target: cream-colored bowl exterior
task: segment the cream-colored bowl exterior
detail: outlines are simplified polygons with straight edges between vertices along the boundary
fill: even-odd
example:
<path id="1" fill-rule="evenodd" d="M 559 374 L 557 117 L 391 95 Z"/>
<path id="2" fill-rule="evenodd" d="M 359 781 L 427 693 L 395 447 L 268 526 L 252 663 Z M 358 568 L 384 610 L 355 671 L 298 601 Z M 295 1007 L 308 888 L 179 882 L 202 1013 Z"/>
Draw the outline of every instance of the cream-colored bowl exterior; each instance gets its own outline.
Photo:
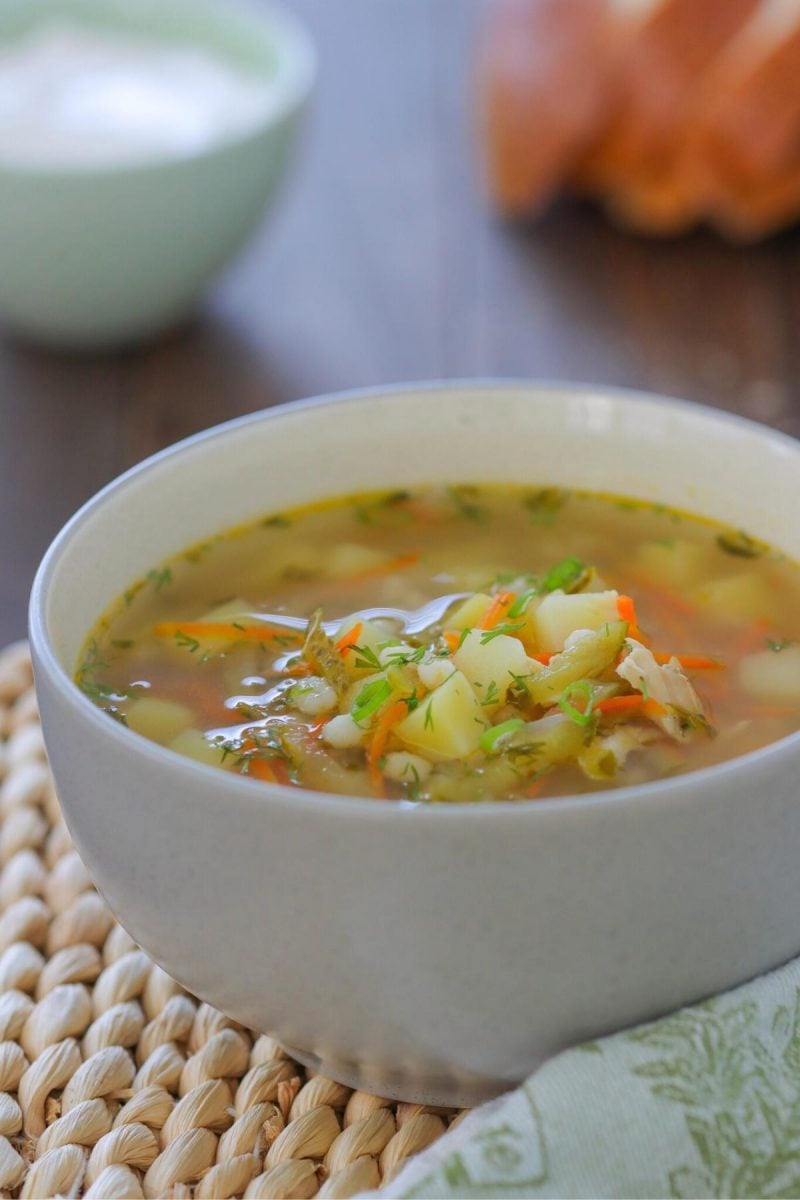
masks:
<path id="1" fill-rule="evenodd" d="M 0 46 L 42 22 L 75 22 L 92 28 L 204 48 L 271 81 L 273 103 L 253 129 L 218 140 L 203 150 L 135 164 L 45 167 L 0 165 L 0 318 L 13 330 L 36 340 L 79 349 L 123 345 L 145 339 L 183 320 L 198 304 L 204 290 L 240 249 L 271 203 L 284 176 L 314 79 L 315 57 L 309 38 L 290 12 L 255 0 L 4 0 L 0 8 Z"/>
<path id="2" fill-rule="evenodd" d="M 303 1059 L 339 1079 L 406 1099 L 468 1105 L 509 1087 L 563 1046 L 654 1016 L 771 968 L 800 950 L 800 736 L 704 772 L 618 792 L 545 802 L 418 809 L 268 786 L 187 761 L 108 720 L 69 679 L 83 638 L 104 607 L 157 562 L 211 533 L 272 510 L 356 490 L 442 481 L 509 481 L 607 490 L 681 506 L 746 528 L 800 558 L 800 443 L 710 410 L 636 394 L 570 386 L 488 383 L 413 386 L 341 396 L 267 411 L 205 433 L 147 460 L 90 501 L 56 538 L 39 571 L 32 596 L 31 637 L 47 747 L 70 831 L 96 883 L 132 937 L 185 986 L 249 1026 L 272 1032 Z"/>

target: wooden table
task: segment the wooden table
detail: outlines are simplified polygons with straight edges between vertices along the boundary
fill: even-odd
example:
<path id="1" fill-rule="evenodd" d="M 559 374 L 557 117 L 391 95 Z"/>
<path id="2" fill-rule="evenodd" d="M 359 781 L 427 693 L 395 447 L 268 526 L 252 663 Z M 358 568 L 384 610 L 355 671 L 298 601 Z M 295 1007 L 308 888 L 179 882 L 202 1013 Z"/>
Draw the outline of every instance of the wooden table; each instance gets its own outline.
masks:
<path id="1" fill-rule="evenodd" d="M 3 341 L 0 350 L 0 645 L 24 633 L 26 600 L 35 566 L 52 535 L 79 504 L 122 469 L 169 442 L 234 415 L 314 393 L 401 380 L 482 375 L 588 380 L 647 387 L 726 407 L 800 434 L 800 235 L 787 235 L 759 249 L 733 249 L 702 233 L 677 243 L 653 244 L 617 232 L 593 211 L 563 204 L 532 229 L 505 228 L 488 214 L 480 195 L 471 117 L 470 71 L 477 3 L 468 0 L 289 0 L 311 29 L 320 51 L 321 72 L 314 114 L 292 179 L 268 225 L 213 294 L 195 324 L 152 346 L 111 356 L 66 357 Z"/>

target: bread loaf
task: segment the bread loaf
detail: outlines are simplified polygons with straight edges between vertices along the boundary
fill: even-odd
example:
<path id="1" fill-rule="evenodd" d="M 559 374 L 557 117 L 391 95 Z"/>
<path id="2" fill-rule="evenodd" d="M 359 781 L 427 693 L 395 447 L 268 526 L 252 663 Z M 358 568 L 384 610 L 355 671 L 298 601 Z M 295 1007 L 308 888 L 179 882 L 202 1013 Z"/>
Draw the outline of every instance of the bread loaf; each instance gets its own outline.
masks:
<path id="1" fill-rule="evenodd" d="M 710 223 L 733 238 L 756 239 L 793 222 L 800 214 L 800 0 L 493 0 L 484 56 L 483 89 L 490 186 L 495 200 L 504 213 L 536 212 L 562 188 L 596 197 L 617 220 L 657 235 L 677 233 L 699 223 Z"/>

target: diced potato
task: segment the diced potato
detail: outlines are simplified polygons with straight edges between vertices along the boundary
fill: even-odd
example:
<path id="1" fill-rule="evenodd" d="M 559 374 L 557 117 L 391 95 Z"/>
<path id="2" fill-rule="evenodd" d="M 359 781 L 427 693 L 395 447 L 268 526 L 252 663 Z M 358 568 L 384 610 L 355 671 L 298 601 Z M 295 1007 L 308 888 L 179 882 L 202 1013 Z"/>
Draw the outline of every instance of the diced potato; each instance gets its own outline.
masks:
<path id="1" fill-rule="evenodd" d="M 461 630 L 478 625 L 492 602 L 492 597 L 484 593 L 475 593 L 474 595 L 466 599 L 446 618 L 447 629 Z"/>
<path id="2" fill-rule="evenodd" d="M 177 702 L 149 697 L 141 697 L 131 702 L 126 712 L 128 727 L 143 736 L 162 745 L 168 745 L 184 731 L 194 725 L 194 715 L 191 709 Z"/>
<path id="3" fill-rule="evenodd" d="M 456 669 L 451 659 L 429 654 L 419 665 L 418 672 L 420 681 L 426 689 L 433 690 L 442 685 Z"/>
<path id="4" fill-rule="evenodd" d="M 333 578 L 346 578 L 369 570 L 386 562 L 387 555 L 373 548 L 356 543 L 345 542 L 337 544 L 330 550 L 326 560 L 326 573 Z"/>
<path id="5" fill-rule="evenodd" d="M 169 743 L 169 748 L 186 757 L 215 767 L 232 765 L 235 760 L 235 756 L 230 754 L 224 762 L 221 747 L 212 745 L 198 728 L 186 728 Z"/>
<path id="6" fill-rule="evenodd" d="M 516 637 L 500 634 L 483 643 L 481 630 L 471 630 L 453 657 L 456 666 L 465 676 L 476 692 L 484 710 L 490 713 L 504 703 L 515 676 L 527 676 L 543 670 L 542 665 L 529 658 L 521 642 Z"/>
<path id="7" fill-rule="evenodd" d="M 485 715 L 468 680 L 460 671 L 456 671 L 412 712 L 394 727 L 393 732 L 404 745 L 433 761 L 462 758 L 477 750 L 481 736 L 487 727 Z"/>
<path id="8" fill-rule="evenodd" d="M 770 704 L 800 706 L 800 644 L 792 644 L 777 652 L 769 649 L 746 657 L 739 663 L 739 676 L 742 687 L 756 700 Z"/>
<path id="9" fill-rule="evenodd" d="M 550 664 L 531 680 L 527 681 L 528 695 L 534 702 L 544 705 L 555 704 L 566 686 L 581 679 L 596 677 L 614 661 L 622 648 L 627 632 L 627 622 L 617 620 L 606 624 L 590 636 L 582 637 L 568 650 L 554 656 Z"/>
<path id="10" fill-rule="evenodd" d="M 567 636 L 576 629 L 598 630 L 608 623 L 618 619 L 617 603 L 618 592 L 611 590 L 606 592 L 565 594 L 560 591 L 552 592 L 544 598 L 534 612 L 533 619 L 537 647 L 541 652 L 550 653 L 562 650 Z"/>
<path id="11" fill-rule="evenodd" d="M 700 544 L 682 539 L 643 542 L 639 548 L 636 558 L 637 566 L 649 579 L 675 589 L 682 589 L 695 585 L 708 571 L 708 553 Z"/>
<path id="12" fill-rule="evenodd" d="M 767 580 L 759 574 L 747 571 L 710 581 L 695 591 L 694 596 L 698 604 L 713 610 L 715 616 L 734 623 L 755 621 L 771 618 L 776 615 L 774 597 Z"/>

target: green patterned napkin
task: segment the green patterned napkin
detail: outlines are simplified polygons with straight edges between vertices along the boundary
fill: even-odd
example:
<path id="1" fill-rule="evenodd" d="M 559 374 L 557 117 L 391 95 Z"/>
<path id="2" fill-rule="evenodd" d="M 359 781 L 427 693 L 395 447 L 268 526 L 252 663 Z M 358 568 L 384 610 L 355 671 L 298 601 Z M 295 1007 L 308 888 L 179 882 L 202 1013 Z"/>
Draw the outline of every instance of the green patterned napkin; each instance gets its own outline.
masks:
<path id="1" fill-rule="evenodd" d="M 474 1111 L 459 1127 L 412 1161 L 382 1195 L 402 1198 L 547 1197 L 800 1197 L 800 959 L 743 987 L 649 1024 L 564 1052 L 546 1063 L 519 1089 Z"/>

